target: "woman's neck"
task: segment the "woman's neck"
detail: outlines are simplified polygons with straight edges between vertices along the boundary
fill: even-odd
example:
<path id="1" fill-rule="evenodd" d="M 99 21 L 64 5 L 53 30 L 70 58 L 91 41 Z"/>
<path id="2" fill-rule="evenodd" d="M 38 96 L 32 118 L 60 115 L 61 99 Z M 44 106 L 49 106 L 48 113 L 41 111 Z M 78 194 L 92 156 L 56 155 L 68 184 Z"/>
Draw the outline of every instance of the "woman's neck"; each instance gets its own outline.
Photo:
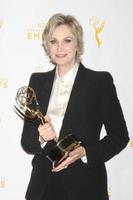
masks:
<path id="1" fill-rule="evenodd" d="M 57 66 L 58 74 L 60 78 L 63 78 L 66 73 L 72 69 L 75 65 L 75 62 L 73 65 L 69 66 L 65 66 L 59 65 Z"/>

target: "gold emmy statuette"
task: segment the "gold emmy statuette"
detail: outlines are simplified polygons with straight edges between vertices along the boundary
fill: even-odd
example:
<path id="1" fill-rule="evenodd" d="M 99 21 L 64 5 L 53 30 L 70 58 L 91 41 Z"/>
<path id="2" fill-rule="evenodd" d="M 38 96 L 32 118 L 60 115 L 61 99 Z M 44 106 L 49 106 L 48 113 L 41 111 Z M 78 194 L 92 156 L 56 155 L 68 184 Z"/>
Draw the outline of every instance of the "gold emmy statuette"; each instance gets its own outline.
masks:
<path id="1" fill-rule="evenodd" d="M 36 97 L 35 91 L 31 87 L 27 86 L 22 86 L 24 87 L 19 88 L 17 92 L 15 100 L 16 100 L 17 106 L 14 106 L 18 114 L 23 118 L 27 120 L 31 120 L 34 121 L 39 119 L 41 122 L 41 124 L 44 124 L 45 122 L 44 116 L 40 110 L 39 108 L 39 104 Z M 68 157 L 70 152 L 79 146 L 80 146 L 81 142 L 82 141 L 78 141 L 76 137 L 74 135 L 70 134 L 69 134 L 62 139 L 58 141 L 58 140 L 55 136 L 54 140 L 55 144 L 46 157 L 51 161 L 53 167 L 55 167 L 57 166 L 64 160 Z"/>

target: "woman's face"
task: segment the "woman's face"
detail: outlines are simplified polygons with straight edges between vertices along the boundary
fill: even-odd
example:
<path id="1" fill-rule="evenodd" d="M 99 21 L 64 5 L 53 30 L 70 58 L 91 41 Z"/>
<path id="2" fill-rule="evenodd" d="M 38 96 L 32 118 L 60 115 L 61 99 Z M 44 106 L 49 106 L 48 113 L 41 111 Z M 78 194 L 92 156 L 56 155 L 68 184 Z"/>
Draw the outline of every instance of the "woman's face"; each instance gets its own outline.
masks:
<path id="1" fill-rule="evenodd" d="M 73 34 L 72 33 L 70 29 L 67 25 L 61 25 L 57 27 L 56 28 L 51 36 L 51 37 L 48 42 L 48 46 L 47 46 L 49 54 L 53 62 L 57 64 L 58 66 L 69 67 L 67 68 L 73 67 L 73 66 L 75 62 L 75 57 L 77 49 L 77 41 Z"/>

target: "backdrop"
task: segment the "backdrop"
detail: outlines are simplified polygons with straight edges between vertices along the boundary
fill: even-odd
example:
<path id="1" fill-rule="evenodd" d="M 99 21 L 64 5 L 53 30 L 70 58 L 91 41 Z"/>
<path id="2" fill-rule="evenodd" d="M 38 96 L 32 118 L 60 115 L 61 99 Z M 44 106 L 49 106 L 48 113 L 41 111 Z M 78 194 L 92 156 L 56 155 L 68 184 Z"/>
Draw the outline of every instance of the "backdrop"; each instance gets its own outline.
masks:
<path id="1" fill-rule="evenodd" d="M 133 104 L 133 95 L 132 91 L 133 87 L 132 69 L 133 63 L 132 55 L 133 49 L 133 1 L 131 0 L 84 0 L 80 1 L 74 0 L 11 0 L 0 0 L 0 200 L 24 200 L 24 196 L 30 176 L 32 155 L 27 154 L 21 149 L 20 142 L 23 122 L 14 112 L 15 96 L 19 87 L 28 84 L 31 73 L 38 71 L 45 71 L 49 70 L 53 67 L 49 62 L 43 50 L 41 43 L 41 34 L 44 27 L 50 16 L 58 12 L 74 15 L 82 25 L 84 30 L 85 50 L 83 57 L 83 64 L 89 68 L 96 70 L 102 70 L 109 71 L 113 76 L 117 91 L 123 110 L 126 120 L 130 136 L 130 141 L 126 149 L 117 156 L 106 163 L 108 172 L 108 190 L 111 200 L 133 200 L 132 186 L 133 174 L 133 128 L 132 124 Z M 103 128 L 102 135 L 106 134 Z"/>

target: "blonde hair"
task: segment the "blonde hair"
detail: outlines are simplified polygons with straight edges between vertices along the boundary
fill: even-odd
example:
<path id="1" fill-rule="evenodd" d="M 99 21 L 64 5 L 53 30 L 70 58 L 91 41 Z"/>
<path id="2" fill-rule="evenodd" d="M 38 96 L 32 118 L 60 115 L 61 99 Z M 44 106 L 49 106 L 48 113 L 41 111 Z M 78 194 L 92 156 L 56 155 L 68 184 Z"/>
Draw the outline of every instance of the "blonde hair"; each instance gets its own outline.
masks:
<path id="1" fill-rule="evenodd" d="M 75 17 L 74 17 L 71 15 L 65 15 L 60 13 L 56 13 L 58 14 L 53 15 L 49 20 L 46 25 L 42 34 L 42 44 L 46 53 L 49 57 L 50 59 L 50 57 L 47 46 L 49 40 L 56 27 L 60 26 L 61 25 L 67 25 L 70 29 L 73 35 L 76 37 L 77 41 L 77 50 L 75 60 L 76 58 L 76 62 L 80 62 L 81 60 L 81 56 L 83 53 L 84 46 L 83 37 L 83 31 L 82 27 Z"/>

